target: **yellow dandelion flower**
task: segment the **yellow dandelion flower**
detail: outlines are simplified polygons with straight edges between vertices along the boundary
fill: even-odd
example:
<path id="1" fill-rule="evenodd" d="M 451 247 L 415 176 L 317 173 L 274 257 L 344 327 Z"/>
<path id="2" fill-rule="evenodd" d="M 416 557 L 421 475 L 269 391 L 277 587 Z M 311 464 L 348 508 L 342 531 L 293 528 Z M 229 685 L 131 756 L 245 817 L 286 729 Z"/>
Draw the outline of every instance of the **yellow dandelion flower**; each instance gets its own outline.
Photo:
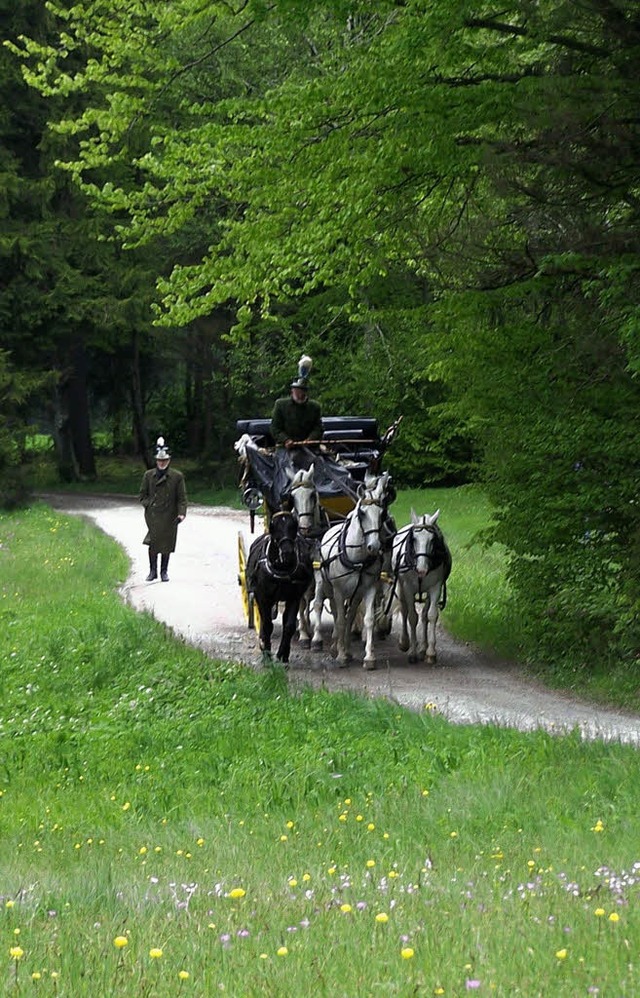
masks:
<path id="1" fill-rule="evenodd" d="M 347 815 L 346 813 L 341 813 L 338 820 L 342 822 L 346 822 L 348 820 Z"/>
<path id="2" fill-rule="evenodd" d="M 6 901 L 5 906 L 8 910 L 9 909 L 13 908 L 15 904 L 15 900 L 10 899 Z"/>
<path id="3" fill-rule="evenodd" d="M 617 912 L 613 912 L 609 914 L 608 919 L 611 922 L 618 922 L 620 918 L 619 914 Z"/>
<path id="4" fill-rule="evenodd" d="M 591 830 L 595 833 L 600 833 L 603 831 L 604 827 L 603 823 L 601 819 L 598 819 L 595 825 L 591 827 Z"/>
<path id="5" fill-rule="evenodd" d="M 228 894 L 228 897 L 232 899 L 240 899 L 246 895 L 246 892 L 243 888 L 237 887 L 231 890 Z"/>
<path id="6" fill-rule="evenodd" d="M 371 868 L 375 867 L 375 860 L 371 859 L 370 859 L 366 861 L 366 866 L 367 868 Z"/>
<path id="7" fill-rule="evenodd" d="M 556 951 L 555 955 L 557 959 L 561 961 L 566 959 L 568 952 L 566 948 L 564 948 L 557 951 Z"/>
<path id="8" fill-rule="evenodd" d="M 139 850 L 139 855 L 143 855 L 143 856 L 147 854 L 148 850 L 146 846 L 142 846 Z"/>
<path id="9" fill-rule="evenodd" d="M 369 831 L 373 831 L 375 828 L 375 824 L 370 822 L 369 824 L 368 822 L 367 829 Z"/>
<path id="10" fill-rule="evenodd" d="M 388 914 L 384 912 L 381 912 L 375 915 L 375 921 L 379 923 L 384 923 L 388 922 L 389 918 Z"/>
<path id="11" fill-rule="evenodd" d="M 457 831 L 454 831 L 450 832 L 450 838 L 453 839 L 457 838 L 458 836 L 458 835 Z"/>
<path id="12" fill-rule="evenodd" d="M 302 878 L 303 882 L 307 882 L 311 879 L 311 875 L 310 874 L 305 872 Z"/>
<path id="13" fill-rule="evenodd" d="M 188 980 L 190 976 L 189 972 L 185 970 L 181 970 L 178 972 L 178 976 L 180 980 Z"/>
<path id="14" fill-rule="evenodd" d="M 289 829 L 293 829 L 294 825 L 294 821 L 290 820 L 286 822 L 286 827 Z"/>
<path id="15" fill-rule="evenodd" d="M 123 935 L 119 935 L 114 938 L 113 943 L 116 948 L 121 949 L 128 945 L 128 938 Z"/>
<path id="16" fill-rule="evenodd" d="M 411 947 L 403 947 L 400 954 L 403 959 L 409 959 L 413 958 L 414 954 L 414 949 Z"/>
<path id="17" fill-rule="evenodd" d="M 152 959 L 160 959 L 163 955 L 163 950 L 160 948 L 151 948 L 149 952 L 149 957 Z"/>
<path id="18" fill-rule="evenodd" d="M 344 802 L 346 806 L 351 805 L 352 802 L 351 798 L 346 798 Z"/>
<path id="19" fill-rule="evenodd" d="M 605 909 L 604 909 L 600 907 L 600 908 L 595 909 L 594 913 L 597 917 L 601 917 L 605 915 Z"/>
<path id="20" fill-rule="evenodd" d="M 204 839 L 205 838 L 199 837 L 196 842 L 197 846 L 201 847 L 203 846 L 205 841 Z"/>
<path id="21" fill-rule="evenodd" d="M 128 811 L 131 807 L 131 803 L 127 801 L 122 806 L 122 810 L 124 811 Z"/>
<path id="22" fill-rule="evenodd" d="M 434 989 L 434 995 L 440 996 L 445 994 L 445 989 L 440 986 L 439 986 Z"/>
<path id="23" fill-rule="evenodd" d="M 34 981 L 38 981 L 40 980 L 42 976 L 40 972 L 38 971 L 34 971 L 31 975 L 31 979 Z"/>
<path id="24" fill-rule="evenodd" d="M 288 883 L 291 888 L 295 888 L 298 884 L 298 882 L 296 878 L 289 878 Z"/>
<path id="25" fill-rule="evenodd" d="M 288 948 L 285 946 L 280 946 L 277 951 L 277 955 L 281 957 L 288 955 Z"/>
<path id="26" fill-rule="evenodd" d="M 288 837 L 286 834 L 282 834 L 280 837 L 280 841 L 283 842 L 284 842 L 288 841 Z"/>
<path id="27" fill-rule="evenodd" d="M 352 907 L 349 903 L 345 903 L 340 906 L 340 910 L 345 913 L 349 913 L 352 911 Z"/>
<path id="28" fill-rule="evenodd" d="M 15 961 L 19 960 L 23 957 L 24 953 L 23 949 L 19 946 L 15 946 L 10 948 L 10 955 Z"/>

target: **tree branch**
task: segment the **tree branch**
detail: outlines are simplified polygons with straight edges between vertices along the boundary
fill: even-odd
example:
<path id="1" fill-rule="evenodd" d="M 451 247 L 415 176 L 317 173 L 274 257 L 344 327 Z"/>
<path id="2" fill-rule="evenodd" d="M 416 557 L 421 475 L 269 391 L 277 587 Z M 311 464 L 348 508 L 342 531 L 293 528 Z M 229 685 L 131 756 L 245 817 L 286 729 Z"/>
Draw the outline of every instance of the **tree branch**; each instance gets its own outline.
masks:
<path id="1" fill-rule="evenodd" d="M 531 32 L 526 28 L 506 22 L 497 21 L 492 18 L 469 18 L 464 21 L 465 26 L 471 28 L 480 28 L 521 37 L 531 37 Z M 609 56 L 611 51 L 600 46 L 591 45 L 563 35 L 550 35 L 544 40 L 565 48 L 597 56 Z"/>

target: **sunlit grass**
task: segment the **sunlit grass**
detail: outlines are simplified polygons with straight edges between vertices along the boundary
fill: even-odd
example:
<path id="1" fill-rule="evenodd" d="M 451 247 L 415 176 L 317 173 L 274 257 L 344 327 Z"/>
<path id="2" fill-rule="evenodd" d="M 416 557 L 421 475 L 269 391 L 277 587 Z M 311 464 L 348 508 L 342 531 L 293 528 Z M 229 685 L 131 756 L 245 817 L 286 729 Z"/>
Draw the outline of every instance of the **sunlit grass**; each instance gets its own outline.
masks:
<path id="1" fill-rule="evenodd" d="M 388 704 L 310 690 L 291 692 L 281 670 L 258 672 L 212 661 L 173 638 L 159 623 L 122 605 L 115 590 L 126 574 L 126 559 L 114 543 L 82 521 L 39 508 L 0 518 L 0 965 L 6 992 L 58 995 L 346 995 L 542 995 L 635 994 L 640 988 L 633 955 L 640 941 L 638 894 L 640 851 L 637 811 L 640 777 L 637 752 L 629 747 L 582 743 L 577 735 L 562 738 L 490 728 L 451 726 L 430 709 L 415 715 Z"/>

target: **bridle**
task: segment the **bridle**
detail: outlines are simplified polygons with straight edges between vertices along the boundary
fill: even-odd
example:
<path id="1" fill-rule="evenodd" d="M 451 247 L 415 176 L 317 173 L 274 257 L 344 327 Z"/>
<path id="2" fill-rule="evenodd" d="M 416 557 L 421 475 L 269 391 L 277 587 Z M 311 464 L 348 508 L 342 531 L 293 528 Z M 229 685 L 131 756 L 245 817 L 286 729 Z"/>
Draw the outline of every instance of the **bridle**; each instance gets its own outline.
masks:
<path id="1" fill-rule="evenodd" d="M 349 520 L 345 522 L 338 539 L 338 556 L 342 565 L 350 571 L 357 568 L 362 569 L 368 568 L 381 558 L 379 553 L 367 555 L 364 560 L 358 562 L 351 559 L 348 553 L 348 548 L 366 546 L 366 540 L 369 535 L 375 534 L 380 535 L 380 525 L 366 530 L 363 525 L 362 506 L 376 506 L 383 512 L 385 507 L 383 502 L 374 498 L 360 498 L 351 516 L 357 517 L 364 540 L 359 545 L 348 545 L 346 541 Z"/>
<path id="2" fill-rule="evenodd" d="M 312 536 L 316 532 L 320 533 L 322 528 L 321 519 L 319 513 L 318 493 L 314 486 L 304 481 L 300 481 L 290 487 L 289 491 L 292 496 L 295 491 L 299 489 L 305 489 L 309 490 L 313 507 L 311 511 L 305 511 L 301 512 L 295 508 L 295 501 L 293 511 L 299 523 L 299 530 L 302 535 L 307 537 Z M 303 525 L 303 519 L 310 520 L 310 525 Z"/>
<path id="3" fill-rule="evenodd" d="M 291 579 L 296 573 L 300 564 L 298 546 L 295 538 L 283 538 L 279 540 L 274 537 L 271 531 L 263 560 L 262 561 L 266 570 L 271 577 L 278 580 Z M 293 564 L 286 569 L 277 566 L 282 565 L 283 561 L 281 548 L 284 541 L 291 541 L 293 548 Z M 271 522 L 280 517 L 292 517 L 296 523 L 293 513 L 285 511 L 278 511 L 272 515 Z M 275 551 L 275 557 L 272 556 Z"/>
<path id="4" fill-rule="evenodd" d="M 437 567 L 440 562 L 434 560 L 432 551 L 416 554 L 415 533 L 426 531 L 435 539 L 438 537 L 438 529 L 434 525 L 422 524 L 412 524 L 401 546 L 397 559 L 398 573 L 416 570 L 418 558 L 427 558 L 427 572 Z"/>

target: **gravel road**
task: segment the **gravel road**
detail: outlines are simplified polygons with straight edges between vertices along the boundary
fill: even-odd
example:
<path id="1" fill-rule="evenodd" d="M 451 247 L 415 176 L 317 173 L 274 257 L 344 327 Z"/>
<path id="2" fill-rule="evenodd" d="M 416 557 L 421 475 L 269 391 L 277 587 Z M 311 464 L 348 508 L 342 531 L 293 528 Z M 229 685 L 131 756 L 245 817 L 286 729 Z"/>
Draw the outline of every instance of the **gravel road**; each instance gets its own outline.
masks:
<path id="1" fill-rule="evenodd" d="M 291 683 L 301 682 L 331 690 L 353 690 L 369 696 L 385 697 L 412 710 L 424 710 L 427 704 L 454 723 L 488 723 L 528 730 L 542 728 L 558 734 L 578 728 L 583 738 L 619 741 L 640 746 L 640 717 L 582 702 L 533 682 L 516 665 L 494 662 L 467 644 L 453 640 L 439 624 L 437 666 L 409 665 L 398 649 L 395 633 L 377 646 L 378 670 L 366 672 L 358 659 L 358 645 L 354 649 L 356 660 L 348 669 L 339 669 L 328 654 L 305 652 L 293 645 L 289 673 Z M 171 558 L 168 583 L 145 583 L 148 568 L 147 549 L 142 543 L 145 532 L 142 507 L 132 498 L 44 494 L 40 498 L 61 512 L 89 517 L 99 528 L 122 544 L 131 561 L 130 573 L 121 595 L 137 610 L 149 612 L 183 638 L 217 658 L 242 662 L 256 668 L 262 664 L 255 632 L 247 630 L 238 583 L 238 534 L 242 530 L 250 544 L 248 514 L 230 509 L 190 506 L 186 520 L 180 526 L 176 553 Z"/>

